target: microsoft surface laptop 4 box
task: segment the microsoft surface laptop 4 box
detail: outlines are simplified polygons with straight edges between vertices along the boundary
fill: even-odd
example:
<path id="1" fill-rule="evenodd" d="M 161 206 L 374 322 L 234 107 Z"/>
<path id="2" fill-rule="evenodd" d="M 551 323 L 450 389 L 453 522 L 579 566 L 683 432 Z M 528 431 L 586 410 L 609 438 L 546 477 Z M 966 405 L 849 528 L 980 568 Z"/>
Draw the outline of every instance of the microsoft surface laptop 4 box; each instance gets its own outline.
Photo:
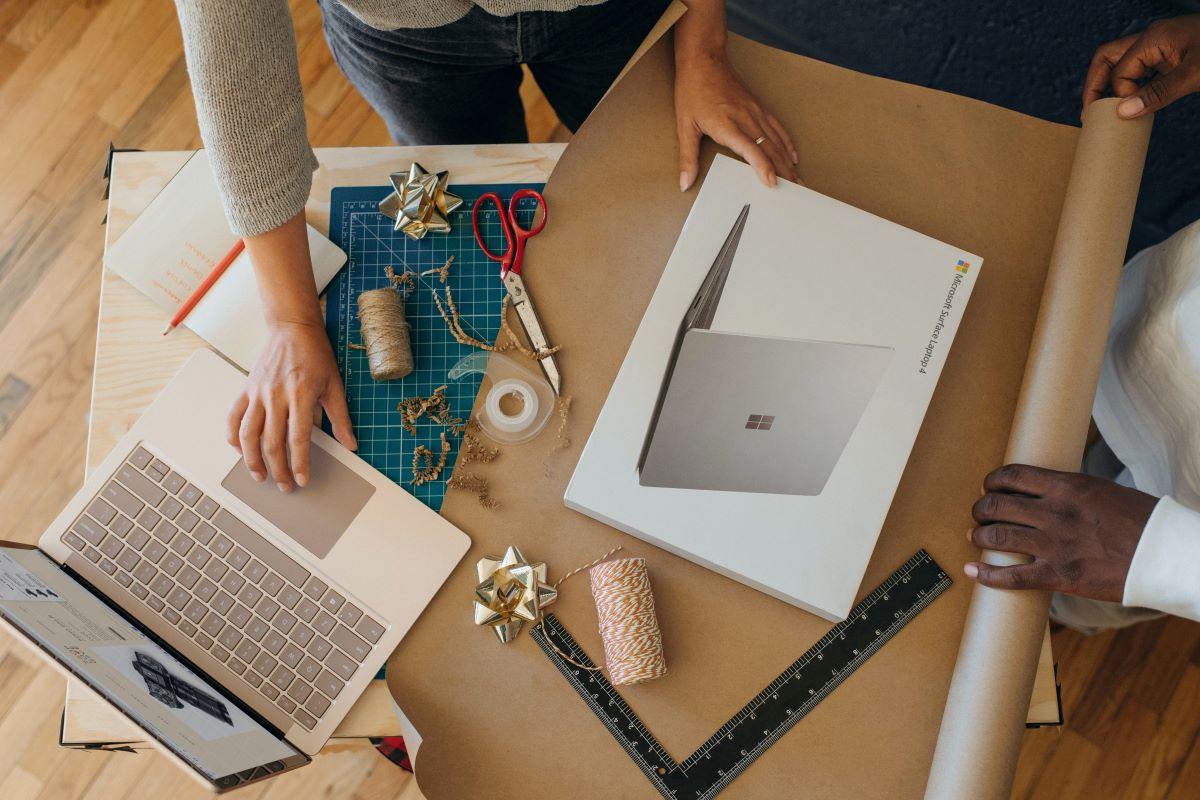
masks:
<path id="1" fill-rule="evenodd" d="M 979 257 L 786 181 L 766 188 L 743 163 L 719 155 L 713 162 L 567 488 L 567 506 L 827 619 L 840 620 L 849 612 L 982 263 Z"/>

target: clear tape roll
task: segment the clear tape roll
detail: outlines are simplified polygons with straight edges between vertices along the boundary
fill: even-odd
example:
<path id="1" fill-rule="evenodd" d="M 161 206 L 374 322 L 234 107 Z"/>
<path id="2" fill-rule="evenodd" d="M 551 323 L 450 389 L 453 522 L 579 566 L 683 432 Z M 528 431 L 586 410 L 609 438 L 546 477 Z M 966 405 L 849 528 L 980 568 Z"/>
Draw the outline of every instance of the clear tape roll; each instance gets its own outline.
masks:
<path id="1" fill-rule="evenodd" d="M 486 395 L 484 411 L 493 426 L 506 433 L 521 434 L 526 432 L 537 417 L 539 408 L 536 392 L 532 386 L 519 379 L 510 378 L 494 383 Z M 520 411 L 513 415 L 506 413 L 500 405 L 503 398 L 510 395 L 517 397 L 522 405 Z"/>
<path id="2" fill-rule="evenodd" d="M 500 353 L 475 352 L 461 359 L 448 373 L 450 380 L 458 380 L 470 374 L 482 374 L 481 389 L 485 396 L 477 415 L 481 431 L 491 439 L 501 444 L 518 444 L 532 439 L 542 431 L 554 410 L 555 396 L 552 387 L 544 377 Z M 521 404 L 520 410 L 513 413 L 506 412 L 501 404 L 506 396 L 515 396 Z"/>

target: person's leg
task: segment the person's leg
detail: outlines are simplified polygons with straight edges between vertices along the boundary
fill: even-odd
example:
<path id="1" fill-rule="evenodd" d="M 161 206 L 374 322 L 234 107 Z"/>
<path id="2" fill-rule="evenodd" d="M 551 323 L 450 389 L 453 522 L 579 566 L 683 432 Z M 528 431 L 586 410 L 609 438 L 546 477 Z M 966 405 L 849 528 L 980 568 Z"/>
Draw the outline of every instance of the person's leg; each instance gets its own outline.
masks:
<path id="1" fill-rule="evenodd" d="M 530 12 L 517 15 L 523 59 L 528 64 L 539 86 L 563 124 L 574 133 L 610 86 L 667 6 L 666 0 L 608 0 L 598 5 L 582 6 L 567 12 Z"/>
<path id="2" fill-rule="evenodd" d="M 384 120 L 393 139 L 403 145 L 525 142 L 528 138 L 518 89 L 522 78 L 517 55 L 516 20 L 494 17 L 476 9 L 456 22 L 438 28 L 380 31 L 365 24 L 339 3 L 320 0 L 325 36 L 338 67 Z"/>

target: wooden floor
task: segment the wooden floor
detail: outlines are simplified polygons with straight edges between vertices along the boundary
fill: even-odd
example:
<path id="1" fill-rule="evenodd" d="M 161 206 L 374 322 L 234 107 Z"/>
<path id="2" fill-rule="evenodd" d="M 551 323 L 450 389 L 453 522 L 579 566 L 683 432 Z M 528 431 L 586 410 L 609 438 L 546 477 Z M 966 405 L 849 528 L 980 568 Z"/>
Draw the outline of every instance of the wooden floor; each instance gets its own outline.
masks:
<path id="1" fill-rule="evenodd" d="M 102 173 L 106 146 L 183 150 L 200 145 L 173 4 L 160 0 L 0 0 L 0 527 L 1 537 L 32 542 L 81 482 L 103 237 Z M 1027 732 L 1015 798 L 1200 798 L 1200 626 L 1172 619 L 1090 639 L 1061 631 L 1054 636 L 1068 724 L 1064 728 Z M 56 746 L 64 683 L 22 646 L 0 633 L 0 798 L 183 798 L 201 795 L 183 775 L 156 755 L 70 751 Z M 310 138 L 315 145 L 375 145 L 388 143 L 384 126 L 337 72 L 323 40 L 313 0 L 293 0 Z M 367 747 L 324 753 L 314 766 L 238 795 L 271 798 L 419 798 L 413 780 Z M 523 90 L 534 139 L 562 136 L 553 114 L 529 80 Z"/>

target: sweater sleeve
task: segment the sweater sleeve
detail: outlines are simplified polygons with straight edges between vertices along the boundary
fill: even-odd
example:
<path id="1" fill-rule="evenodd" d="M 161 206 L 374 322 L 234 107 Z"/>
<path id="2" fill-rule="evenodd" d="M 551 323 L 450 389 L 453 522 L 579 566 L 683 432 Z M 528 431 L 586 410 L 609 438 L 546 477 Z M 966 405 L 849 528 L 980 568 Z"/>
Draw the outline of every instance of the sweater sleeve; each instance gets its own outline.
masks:
<path id="1" fill-rule="evenodd" d="M 176 0 L 200 129 L 222 195 L 223 205 L 232 230 L 243 237 L 261 234 L 281 225 L 301 210 L 307 199 L 317 161 L 308 142 L 292 22 L 287 0 Z"/>
<path id="2" fill-rule="evenodd" d="M 1168 496 L 1160 499 L 1146 525 L 1132 560 L 1124 589 L 1123 606 L 1144 607 L 1200 621 L 1200 512 L 1187 507 Z"/>

